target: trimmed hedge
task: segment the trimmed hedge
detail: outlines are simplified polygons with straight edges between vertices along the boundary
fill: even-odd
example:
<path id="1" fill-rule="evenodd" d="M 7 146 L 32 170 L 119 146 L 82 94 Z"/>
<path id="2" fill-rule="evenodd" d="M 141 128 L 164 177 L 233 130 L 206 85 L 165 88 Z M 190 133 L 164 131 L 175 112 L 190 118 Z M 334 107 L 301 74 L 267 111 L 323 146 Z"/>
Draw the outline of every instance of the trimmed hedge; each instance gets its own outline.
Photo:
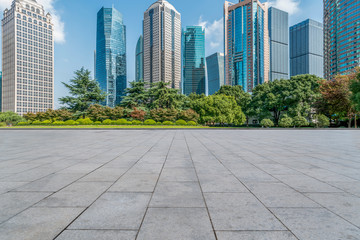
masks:
<path id="1" fill-rule="evenodd" d="M 156 125 L 157 124 L 154 120 L 150 119 L 144 121 L 144 125 Z"/>
<path id="2" fill-rule="evenodd" d="M 165 121 L 161 124 L 164 125 L 174 125 L 174 123 L 170 121 Z"/>
<path id="3" fill-rule="evenodd" d="M 66 122 L 65 120 L 65 125 L 78 125 L 79 123 L 73 120 L 67 120 Z"/>
<path id="4" fill-rule="evenodd" d="M 183 126 L 187 125 L 187 122 L 184 120 L 177 120 L 175 124 L 178 125 Z"/>
<path id="5" fill-rule="evenodd" d="M 141 125 L 144 123 L 138 120 L 133 120 L 132 123 L 132 125 Z"/>
<path id="6" fill-rule="evenodd" d="M 186 123 L 188 124 L 186 125 L 195 126 L 197 125 L 197 123 L 193 121 L 190 121 Z"/>
<path id="7" fill-rule="evenodd" d="M 86 118 L 84 119 L 79 119 L 75 122 L 77 122 L 81 125 L 92 125 L 93 123 L 93 122 L 90 118 Z"/>

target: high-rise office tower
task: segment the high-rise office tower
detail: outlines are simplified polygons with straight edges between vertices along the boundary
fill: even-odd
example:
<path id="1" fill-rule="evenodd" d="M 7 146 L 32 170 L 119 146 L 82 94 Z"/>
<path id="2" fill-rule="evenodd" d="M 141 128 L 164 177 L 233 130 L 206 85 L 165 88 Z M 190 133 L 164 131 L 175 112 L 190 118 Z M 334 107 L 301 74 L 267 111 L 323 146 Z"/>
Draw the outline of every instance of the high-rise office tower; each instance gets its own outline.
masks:
<path id="1" fill-rule="evenodd" d="M 0 112 L 2 112 L 2 73 L 0 70 Z"/>
<path id="2" fill-rule="evenodd" d="M 149 7 L 144 14 L 143 28 L 144 46 L 144 81 L 148 88 L 152 83 L 163 82 L 170 83 L 170 87 L 177 89 L 180 89 L 181 81 L 181 15 L 167 0 L 158 0 Z"/>
<path id="3" fill-rule="evenodd" d="M 290 28 L 290 75 L 294 76 L 302 74 L 311 74 L 315 75 L 319 77 L 323 77 L 323 25 L 316 21 L 308 19 L 307 20 L 295 25 Z"/>
<path id="4" fill-rule="evenodd" d="M 333 78 L 337 74 L 343 74 L 356 66 L 359 66 L 360 62 L 360 0 L 324 0 L 324 68 L 325 78 L 329 80 Z"/>
<path id="5" fill-rule="evenodd" d="M 51 21 L 51 15 L 45 12 L 43 6 L 39 4 L 34 0 L 14 0 L 10 9 L 5 9 L 2 21 L 2 111 L 12 111 L 22 115 L 28 112 L 44 112 L 48 109 L 54 109 L 54 56 L 53 25 Z"/>
<path id="6" fill-rule="evenodd" d="M 183 32 L 183 47 L 182 45 L 183 53 L 183 86 L 183 92 L 186 96 L 192 93 L 202 94 L 206 94 L 205 69 L 205 30 L 200 26 L 188 26 Z"/>
<path id="7" fill-rule="evenodd" d="M 124 94 L 124 90 L 127 88 L 126 47 L 126 27 L 123 22 L 123 17 L 121 13 L 114 8 L 102 8 L 97 15 L 97 31 L 96 54 L 96 79 L 99 83 L 102 90 L 108 94 L 104 105 L 111 107 L 114 107 L 120 103 Z"/>
<path id="8" fill-rule="evenodd" d="M 241 85 L 245 91 L 252 92 L 254 87 L 269 80 L 270 58 L 268 23 L 268 3 L 262 3 L 258 0 L 241 0 L 236 4 L 225 1 L 224 8 L 225 40 L 225 83 L 228 85 Z"/>
<path id="9" fill-rule="evenodd" d="M 136 77 L 135 81 L 138 82 L 143 81 L 144 77 L 143 70 L 144 72 L 144 66 L 143 61 L 144 59 L 143 36 L 141 35 L 138 40 L 136 47 L 136 64 L 135 62 L 136 70 Z"/>
<path id="10" fill-rule="evenodd" d="M 214 53 L 206 58 L 208 85 L 208 95 L 212 95 L 218 91 L 224 84 L 224 54 L 222 53 Z"/>
<path id="11" fill-rule="evenodd" d="M 268 19 L 270 43 L 270 81 L 285 79 L 289 79 L 289 26 L 288 13 L 273 7 L 269 8 L 269 17 Z"/>

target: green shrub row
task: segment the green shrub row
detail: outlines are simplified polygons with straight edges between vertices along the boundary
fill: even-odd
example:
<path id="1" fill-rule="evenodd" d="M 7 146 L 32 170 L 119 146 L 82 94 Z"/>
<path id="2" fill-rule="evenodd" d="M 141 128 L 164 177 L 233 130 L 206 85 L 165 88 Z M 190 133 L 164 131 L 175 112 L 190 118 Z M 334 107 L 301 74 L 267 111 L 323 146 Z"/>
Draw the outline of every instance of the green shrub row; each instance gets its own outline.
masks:
<path id="1" fill-rule="evenodd" d="M 40 121 L 37 120 L 32 122 L 20 122 L 16 125 L 21 126 L 32 125 L 45 126 L 50 126 L 48 125 L 56 126 L 62 126 L 85 125 L 166 125 L 171 126 L 169 125 L 180 126 L 196 126 L 197 124 L 196 122 L 192 121 L 179 120 L 175 122 L 167 121 L 161 122 L 157 122 L 151 119 L 145 120 L 144 122 L 137 120 L 129 121 L 125 119 L 114 120 L 110 120 L 108 119 L 101 122 L 99 121 L 93 121 L 88 118 L 84 118 L 86 119 L 79 119 L 75 121 L 74 120 L 62 121 L 57 121 L 51 122 L 50 120 Z"/>

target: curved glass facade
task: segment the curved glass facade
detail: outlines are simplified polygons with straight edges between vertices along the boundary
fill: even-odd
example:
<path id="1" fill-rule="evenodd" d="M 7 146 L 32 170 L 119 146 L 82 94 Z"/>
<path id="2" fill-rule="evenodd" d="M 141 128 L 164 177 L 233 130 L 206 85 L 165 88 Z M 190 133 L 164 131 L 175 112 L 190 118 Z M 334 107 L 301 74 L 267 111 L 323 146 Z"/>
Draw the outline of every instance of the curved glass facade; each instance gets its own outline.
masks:
<path id="1" fill-rule="evenodd" d="M 114 107 L 120 103 L 127 85 L 126 58 L 126 27 L 123 23 L 123 18 L 121 13 L 114 8 L 103 8 L 98 12 L 97 19 L 96 66 L 96 79 L 99 83 L 102 90 L 108 94 L 104 105 L 111 107 Z"/>
<path id="2" fill-rule="evenodd" d="M 343 74 L 360 64 L 360 0 L 324 0 L 324 63 L 325 79 L 332 79 L 337 74 Z"/>
<path id="3" fill-rule="evenodd" d="M 144 53 L 143 48 L 143 36 L 140 36 L 137 43 L 136 50 L 136 64 L 135 62 L 136 70 L 136 82 L 138 82 L 143 81 L 144 77 L 143 70 L 144 65 L 143 64 Z"/>
<path id="4" fill-rule="evenodd" d="M 200 26 L 191 26 L 186 28 L 183 32 L 183 82 L 183 93 L 187 95 L 192 94 L 190 93 L 204 94 L 206 93 L 205 70 L 205 30 Z"/>

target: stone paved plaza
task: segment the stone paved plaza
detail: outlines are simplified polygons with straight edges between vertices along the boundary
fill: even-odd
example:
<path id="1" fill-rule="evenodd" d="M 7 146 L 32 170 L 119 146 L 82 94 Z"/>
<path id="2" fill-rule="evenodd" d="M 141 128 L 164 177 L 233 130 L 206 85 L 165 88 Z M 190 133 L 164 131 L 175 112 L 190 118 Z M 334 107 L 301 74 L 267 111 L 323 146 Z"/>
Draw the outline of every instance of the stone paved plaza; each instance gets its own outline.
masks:
<path id="1" fill-rule="evenodd" d="M 360 131 L 321 130 L 317 131 L 275 130 L 71 130 L 1 130 L 0 135 L 0 240 L 41 240 L 46 239 L 69 240 L 214 240 L 360 240 Z"/>

